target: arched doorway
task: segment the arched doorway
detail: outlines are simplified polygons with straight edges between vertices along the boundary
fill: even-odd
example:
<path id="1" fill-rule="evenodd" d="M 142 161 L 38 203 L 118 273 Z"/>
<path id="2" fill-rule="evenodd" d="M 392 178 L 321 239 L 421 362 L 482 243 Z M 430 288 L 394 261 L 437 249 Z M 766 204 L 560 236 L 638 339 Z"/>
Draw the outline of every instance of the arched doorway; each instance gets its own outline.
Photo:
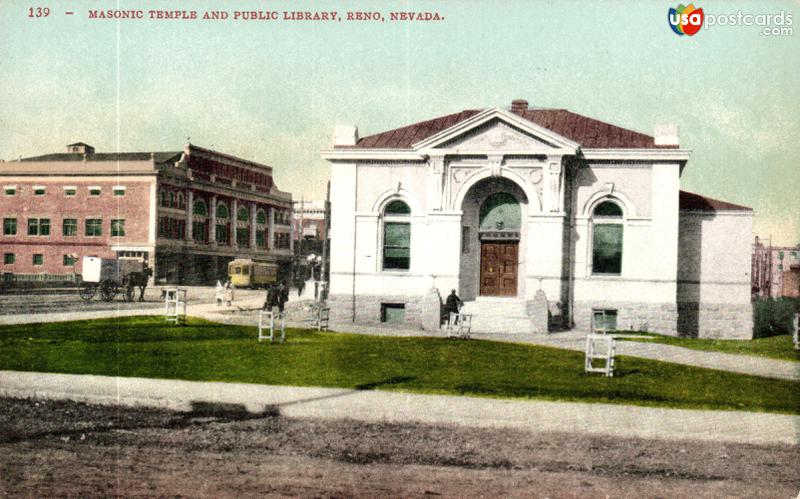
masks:
<path id="1" fill-rule="evenodd" d="M 521 221 L 521 215 L 519 203 L 515 197 L 507 192 L 497 192 L 488 196 L 481 205 L 479 213 L 480 267 L 479 296 L 517 296 L 518 283 L 519 246 Z"/>
<path id="2" fill-rule="evenodd" d="M 465 196 L 462 205 L 462 234 L 461 291 L 464 299 L 473 299 L 479 296 L 496 297 L 516 297 L 521 295 L 522 265 L 520 255 L 525 254 L 522 245 L 524 226 L 522 222 L 527 212 L 527 199 L 523 190 L 510 179 L 493 177 L 485 179 L 472 186 Z"/>

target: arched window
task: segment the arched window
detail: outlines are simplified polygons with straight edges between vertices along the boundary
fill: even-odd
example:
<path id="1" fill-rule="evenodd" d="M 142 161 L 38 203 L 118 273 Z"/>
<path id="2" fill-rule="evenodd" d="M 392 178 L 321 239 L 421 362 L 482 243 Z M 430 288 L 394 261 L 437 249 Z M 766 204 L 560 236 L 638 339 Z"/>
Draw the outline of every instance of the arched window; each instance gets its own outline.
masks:
<path id="1" fill-rule="evenodd" d="M 163 207 L 168 207 L 167 196 L 167 194 L 165 190 L 161 189 L 159 192 L 160 206 Z"/>
<path id="2" fill-rule="evenodd" d="M 207 216 L 207 210 L 206 205 L 203 201 L 199 200 L 194 203 L 193 209 L 193 213 L 194 215 L 203 216 Z"/>
<path id="3" fill-rule="evenodd" d="M 238 210 L 237 216 L 237 220 L 246 222 L 249 221 L 249 210 L 245 207 L 240 207 Z"/>
<path id="4" fill-rule="evenodd" d="M 230 233 L 229 212 L 226 204 L 219 202 L 216 208 L 216 218 L 215 239 L 218 244 L 226 245 L 230 243 Z"/>
<path id="5" fill-rule="evenodd" d="M 410 266 L 410 243 L 411 229 L 410 218 L 411 210 L 405 202 L 399 200 L 395 200 L 388 203 L 384 209 L 383 214 L 383 258 L 382 262 L 384 270 L 408 270 Z"/>
<path id="6" fill-rule="evenodd" d="M 481 230 L 512 230 L 519 231 L 521 224 L 521 212 L 519 203 L 513 195 L 503 192 L 499 192 L 488 196 L 481 206 L 479 217 L 479 226 Z"/>
<path id="7" fill-rule="evenodd" d="M 596 206 L 592 213 L 592 228 L 593 232 L 592 245 L 592 274 L 621 275 L 623 248 L 623 211 L 618 203 L 608 200 L 602 202 Z"/>
<path id="8" fill-rule="evenodd" d="M 183 193 L 182 192 L 178 192 L 177 197 L 177 208 L 184 209 L 185 207 L 185 198 Z"/>
<path id="9" fill-rule="evenodd" d="M 258 248 L 266 248 L 266 233 L 267 215 L 264 209 L 258 209 L 256 215 L 256 244 Z"/>

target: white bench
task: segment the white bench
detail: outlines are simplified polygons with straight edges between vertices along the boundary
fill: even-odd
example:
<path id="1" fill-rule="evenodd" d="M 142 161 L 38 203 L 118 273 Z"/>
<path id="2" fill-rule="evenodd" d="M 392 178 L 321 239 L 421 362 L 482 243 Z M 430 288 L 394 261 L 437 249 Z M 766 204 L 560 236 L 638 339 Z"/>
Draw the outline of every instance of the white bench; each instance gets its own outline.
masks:
<path id="1" fill-rule="evenodd" d="M 446 325 L 445 326 L 445 331 L 448 337 L 453 338 L 470 339 L 472 315 L 470 314 L 466 314 L 451 312 Z"/>
<path id="2" fill-rule="evenodd" d="M 187 290 L 183 288 L 173 287 L 175 288 L 164 288 L 163 291 L 165 302 L 165 320 L 174 324 L 179 324 L 184 325 L 186 321 L 186 312 Z"/>
<path id="3" fill-rule="evenodd" d="M 279 342 L 285 342 L 285 313 L 281 312 L 275 312 L 272 310 L 262 310 L 259 311 L 258 330 L 258 341 L 267 340 L 273 343 L 276 339 L 276 326 L 278 327 L 280 335 Z M 269 334 L 265 334 L 265 330 L 269 332 Z"/>
<path id="4" fill-rule="evenodd" d="M 609 377 L 613 377 L 615 364 L 616 340 L 613 335 L 599 334 L 589 334 L 586 336 L 585 373 L 602 373 Z"/>

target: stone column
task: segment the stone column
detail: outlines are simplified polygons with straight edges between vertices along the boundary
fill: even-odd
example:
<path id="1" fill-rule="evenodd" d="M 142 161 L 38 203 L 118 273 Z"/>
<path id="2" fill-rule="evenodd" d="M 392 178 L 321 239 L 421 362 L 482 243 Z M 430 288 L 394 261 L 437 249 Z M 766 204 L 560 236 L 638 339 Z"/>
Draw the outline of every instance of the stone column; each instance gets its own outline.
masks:
<path id="1" fill-rule="evenodd" d="M 185 240 L 191 242 L 193 239 L 193 191 L 189 189 L 187 197 L 187 205 L 186 210 L 187 214 L 186 219 L 186 229 Z"/>
<path id="2" fill-rule="evenodd" d="M 236 233 L 237 233 L 238 217 L 238 200 L 234 198 L 231 202 L 230 225 L 230 234 L 231 246 L 233 249 L 237 249 L 238 245 Z"/>
<path id="3" fill-rule="evenodd" d="M 274 249 L 274 213 L 275 209 L 273 205 L 268 208 L 268 219 L 267 242 L 267 249 L 270 251 Z"/>
<path id="4" fill-rule="evenodd" d="M 257 247 L 256 238 L 257 222 L 256 224 L 257 216 L 257 203 L 251 203 L 250 208 L 250 238 L 249 244 L 251 249 L 255 250 Z"/>
<path id="5" fill-rule="evenodd" d="M 215 244 L 216 242 L 216 224 L 217 220 L 216 218 L 217 196 L 214 194 L 211 198 L 209 209 L 209 231 L 208 238 L 209 242 Z"/>

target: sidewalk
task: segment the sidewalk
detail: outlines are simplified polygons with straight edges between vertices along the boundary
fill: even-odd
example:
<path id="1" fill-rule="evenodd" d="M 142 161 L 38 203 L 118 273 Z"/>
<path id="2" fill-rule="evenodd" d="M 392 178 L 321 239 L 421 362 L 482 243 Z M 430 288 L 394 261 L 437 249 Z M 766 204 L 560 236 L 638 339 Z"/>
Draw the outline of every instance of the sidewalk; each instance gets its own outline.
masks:
<path id="1" fill-rule="evenodd" d="M 726 441 L 759 444 L 798 444 L 799 416 L 759 413 L 668 409 L 613 405 L 540 401 L 487 399 L 462 396 L 438 396 L 376 391 L 278 386 L 230 383 L 211 383 L 133 378 L 0 371 L 0 396 L 62 399 L 112 405 L 158 407 L 189 411 L 193 403 L 232 404 L 243 406 L 250 412 L 276 414 L 291 418 L 352 419 L 366 421 L 413 422 L 429 424 L 451 424 L 477 428 L 510 428 L 538 432 L 572 432 L 586 434 L 678 440 Z"/>

